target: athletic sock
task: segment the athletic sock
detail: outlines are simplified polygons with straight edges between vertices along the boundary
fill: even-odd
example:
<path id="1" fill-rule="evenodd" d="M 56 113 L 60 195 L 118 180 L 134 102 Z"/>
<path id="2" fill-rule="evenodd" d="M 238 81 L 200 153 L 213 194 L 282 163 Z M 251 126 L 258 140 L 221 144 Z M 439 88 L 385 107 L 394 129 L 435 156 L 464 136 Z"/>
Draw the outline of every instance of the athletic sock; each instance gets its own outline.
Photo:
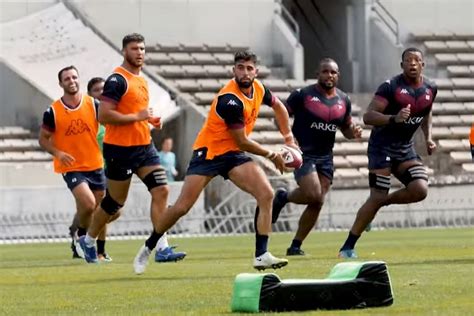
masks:
<path id="1" fill-rule="evenodd" d="M 164 249 L 169 247 L 169 245 L 166 233 L 160 238 L 159 239 L 156 245 L 157 252 L 158 251 L 160 251 Z"/>
<path id="2" fill-rule="evenodd" d="M 262 255 L 266 252 L 267 252 L 268 238 L 270 238 L 266 235 L 262 235 L 256 234 L 256 244 L 255 257 L 258 257 Z"/>
<path id="3" fill-rule="evenodd" d="M 100 254 L 105 254 L 105 245 L 106 241 L 104 240 L 97 240 L 97 253 Z"/>
<path id="4" fill-rule="evenodd" d="M 295 239 L 293 239 L 290 247 L 291 248 L 301 249 L 300 248 L 302 244 L 302 241 Z"/>
<path id="5" fill-rule="evenodd" d="M 355 245 L 357 241 L 360 237 L 360 235 L 358 236 L 354 234 L 351 232 L 349 232 L 348 236 L 343 246 L 342 246 L 340 250 L 345 250 L 354 249 Z"/>
<path id="6" fill-rule="evenodd" d="M 80 227 L 77 228 L 77 233 L 78 237 L 80 237 L 86 235 L 87 231 L 87 229 Z"/>
<path id="7" fill-rule="evenodd" d="M 145 242 L 146 247 L 151 251 L 152 250 L 156 247 L 158 240 L 165 234 L 161 233 L 157 233 L 157 232 L 153 230 L 152 234 L 150 236 Z"/>
<path id="8" fill-rule="evenodd" d="M 85 241 L 87 247 L 91 248 L 92 247 L 95 245 L 96 239 L 92 237 L 87 233 L 86 233 L 84 241 Z"/>

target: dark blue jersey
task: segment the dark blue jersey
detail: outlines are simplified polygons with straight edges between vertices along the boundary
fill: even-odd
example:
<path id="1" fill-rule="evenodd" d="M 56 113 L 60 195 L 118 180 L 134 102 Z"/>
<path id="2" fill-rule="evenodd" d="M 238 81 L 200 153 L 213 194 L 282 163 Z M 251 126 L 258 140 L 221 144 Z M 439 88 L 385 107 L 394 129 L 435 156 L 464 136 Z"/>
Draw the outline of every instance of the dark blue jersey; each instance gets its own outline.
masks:
<path id="1" fill-rule="evenodd" d="M 294 120 L 292 128 L 293 133 L 300 147 L 304 154 L 321 155 L 326 155 L 331 153 L 334 146 L 336 130 L 351 125 L 351 102 L 349 98 L 343 91 L 336 89 L 336 96 L 328 98 L 320 91 L 317 85 L 314 84 L 303 88 L 293 91 L 287 99 L 286 105 L 290 114 L 294 115 Z"/>
<path id="2" fill-rule="evenodd" d="M 397 148 L 400 150 L 408 149 L 412 146 L 414 134 L 423 121 L 424 117 L 430 112 L 437 93 L 437 89 L 435 84 L 427 78 L 423 76 L 423 81 L 419 86 L 415 87 L 406 82 L 402 74 L 400 74 L 385 82 L 379 86 L 374 98 L 387 105 L 383 114 L 391 115 L 395 115 L 409 104 L 411 113 L 409 118 L 405 122 L 373 127 L 369 141 L 370 146 L 377 146 Z"/>

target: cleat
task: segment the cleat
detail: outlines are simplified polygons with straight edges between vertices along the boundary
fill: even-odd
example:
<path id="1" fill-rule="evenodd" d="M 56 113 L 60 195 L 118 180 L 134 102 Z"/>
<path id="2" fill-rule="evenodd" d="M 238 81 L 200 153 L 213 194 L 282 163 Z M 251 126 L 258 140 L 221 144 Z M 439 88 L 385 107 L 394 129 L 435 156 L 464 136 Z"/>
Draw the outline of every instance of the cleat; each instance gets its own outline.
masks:
<path id="1" fill-rule="evenodd" d="M 106 253 L 102 253 L 104 254 L 98 254 L 98 259 L 100 262 L 109 263 L 113 261 L 113 259 Z"/>
<path id="2" fill-rule="evenodd" d="M 264 270 L 268 268 L 277 269 L 281 268 L 287 265 L 288 264 L 288 260 L 287 259 L 279 258 L 274 257 L 271 253 L 267 251 L 262 255 L 254 259 L 253 267 L 259 271 L 260 271 Z"/>
<path id="3" fill-rule="evenodd" d="M 283 188 L 278 188 L 275 193 L 274 200 L 273 198 L 272 217 L 272 223 L 276 223 L 277 221 L 281 211 L 286 204 L 287 203 L 282 201 L 283 197 L 288 194 L 287 190 Z"/>
<path id="4" fill-rule="evenodd" d="M 185 258 L 187 253 L 183 252 L 174 252 L 175 246 L 170 246 L 172 247 L 167 247 L 163 249 L 159 250 L 156 251 L 155 256 L 155 262 L 161 262 L 159 263 L 168 262 L 176 262 L 181 260 Z"/>
<path id="5" fill-rule="evenodd" d="M 79 243 L 84 255 L 84 259 L 89 263 L 97 263 L 100 261 L 98 261 L 96 248 L 95 246 L 89 247 L 86 244 L 85 240 L 85 236 L 81 236 L 79 239 L 78 243 Z"/>
<path id="6" fill-rule="evenodd" d="M 354 259 L 359 258 L 354 250 L 355 249 L 347 249 L 343 250 L 340 250 L 340 251 L 338 255 L 339 258 L 348 259 Z"/>
<path id="7" fill-rule="evenodd" d="M 305 252 L 302 249 L 293 247 L 289 247 L 287 250 L 286 255 L 289 256 L 305 256 Z"/>
<path id="8" fill-rule="evenodd" d="M 82 254 L 82 257 L 80 256 L 76 247 L 77 244 L 78 246 L 78 242 L 75 242 L 77 241 L 73 239 L 71 243 L 70 247 L 72 251 L 72 258 L 75 259 L 83 259 L 83 252 L 79 244 L 79 248 Z"/>
<path id="9" fill-rule="evenodd" d="M 135 273 L 138 274 L 142 274 L 144 273 L 146 269 L 146 265 L 148 264 L 148 259 L 151 253 L 151 251 L 145 246 L 147 245 L 143 245 L 140 249 L 135 258 L 133 264 Z"/>

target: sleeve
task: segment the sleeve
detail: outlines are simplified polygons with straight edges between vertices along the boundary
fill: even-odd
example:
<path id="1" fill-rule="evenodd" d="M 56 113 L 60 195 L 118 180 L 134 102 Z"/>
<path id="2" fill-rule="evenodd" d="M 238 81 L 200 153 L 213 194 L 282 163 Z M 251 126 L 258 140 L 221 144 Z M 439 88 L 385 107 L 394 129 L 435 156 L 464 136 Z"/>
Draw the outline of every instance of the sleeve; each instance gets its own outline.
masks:
<path id="1" fill-rule="evenodd" d="M 303 99 L 302 94 L 300 89 L 297 89 L 292 92 L 287 99 L 285 104 L 289 113 L 295 113 L 297 110 L 302 104 Z"/>
<path id="2" fill-rule="evenodd" d="M 99 110 L 100 102 L 99 100 L 94 98 L 94 105 L 96 114 L 96 118 L 98 121 L 98 114 Z"/>
<path id="3" fill-rule="evenodd" d="M 272 107 L 275 101 L 275 97 L 276 98 L 269 89 L 264 86 L 264 91 L 265 91 L 262 103 L 267 105 Z"/>
<path id="4" fill-rule="evenodd" d="M 346 107 L 346 112 L 344 118 L 344 127 L 350 126 L 352 123 L 352 116 L 351 114 L 352 110 L 352 106 L 350 98 L 346 95 L 345 99 Z"/>
<path id="5" fill-rule="evenodd" d="M 244 107 L 242 101 L 232 94 L 225 94 L 218 97 L 216 108 L 217 113 L 225 122 L 227 126 L 231 129 L 239 129 L 245 127 L 244 118 Z"/>
<path id="6" fill-rule="evenodd" d="M 43 115 L 42 128 L 50 132 L 54 132 L 55 130 L 55 125 L 54 112 L 50 106 L 44 113 Z"/>
<path id="7" fill-rule="evenodd" d="M 120 74 L 114 73 L 107 79 L 104 85 L 104 89 L 102 95 L 100 96 L 100 100 L 111 102 L 115 104 L 119 102 L 121 98 L 125 93 L 127 89 L 127 83 L 124 77 Z"/>
<path id="8" fill-rule="evenodd" d="M 382 84 L 380 85 L 375 93 L 374 98 L 375 99 L 385 104 L 386 105 L 388 104 L 390 99 L 392 95 L 391 82 L 389 79 Z"/>

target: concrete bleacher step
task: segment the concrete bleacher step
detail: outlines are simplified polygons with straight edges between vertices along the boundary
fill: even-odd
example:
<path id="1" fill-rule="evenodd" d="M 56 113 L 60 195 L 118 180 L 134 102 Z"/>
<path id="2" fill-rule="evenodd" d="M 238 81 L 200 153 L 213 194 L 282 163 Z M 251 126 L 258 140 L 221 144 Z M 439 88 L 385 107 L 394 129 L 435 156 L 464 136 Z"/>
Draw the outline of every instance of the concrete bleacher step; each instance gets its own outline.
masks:
<path id="1" fill-rule="evenodd" d="M 453 54 L 449 53 L 440 53 L 434 55 L 435 59 L 439 66 L 440 65 L 473 65 L 474 63 L 474 53 L 457 53 Z"/>
<path id="2" fill-rule="evenodd" d="M 460 66 L 458 65 L 449 65 L 446 67 L 448 74 L 449 77 L 468 77 L 473 78 L 474 76 L 474 66 L 470 65 L 471 66 L 464 65 Z"/>
<path id="3" fill-rule="evenodd" d="M 450 157 L 455 164 L 471 163 L 472 161 L 472 157 L 470 152 L 466 151 L 461 151 L 463 152 L 450 152 Z"/>
<path id="4" fill-rule="evenodd" d="M 474 115 L 434 115 L 432 119 L 433 125 L 434 126 L 462 126 L 471 125 L 474 121 Z"/>
<path id="5" fill-rule="evenodd" d="M 437 79 L 433 79 L 437 85 L 438 89 L 474 89 L 474 78 L 435 78 Z"/>
<path id="6" fill-rule="evenodd" d="M 0 139 L 4 139 L 17 138 L 15 139 L 31 137 L 31 131 L 28 130 L 22 127 L 16 126 L 2 126 L 4 127 L 0 127 Z"/>
<path id="7" fill-rule="evenodd" d="M 436 101 L 441 102 L 469 102 L 473 100 L 474 98 L 474 90 L 468 89 L 445 90 L 439 89 L 436 97 Z"/>
<path id="8" fill-rule="evenodd" d="M 468 139 L 440 139 L 438 142 L 439 149 L 442 151 L 448 152 L 455 151 L 465 151 L 469 150 L 470 146 L 469 141 Z"/>
<path id="9" fill-rule="evenodd" d="M 427 52 L 432 53 L 454 53 L 473 52 L 474 48 L 470 45 L 469 41 L 461 40 L 463 41 L 457 40 L 450 40 L 446 41 L 424 41 L 423 43 L 425 47 Z"/>
<path id="10" fill-rule="evenodd" d="M 418 42 L 427 41 L 454 41 L 452 40 L 461 41 L 470 41 L 474 40 L 474 34 L 470 33 L 457 32 L 445 31 L 437 31 L 435 32 L 417 32 L 411 34 L 411 39 Z"/>
<path id="11" fill-rule="evenodd" d="M 462 169 L 464 172 L 473 173 L 474 173 L 474 163 L 470 162 L 472 163 L 463 163 L 462 165 Z"/>
<path id="12" fill-rule="evenodd" d="M 52 160 L 52 156 L 45 152 L 35 151 L 22 151 L 24 152 L 16 151 L 12 152 L 10 151 L 7 151 L 0 153 L 0 162 L 17 162 L 40 161 L 48 161 Z"/>

